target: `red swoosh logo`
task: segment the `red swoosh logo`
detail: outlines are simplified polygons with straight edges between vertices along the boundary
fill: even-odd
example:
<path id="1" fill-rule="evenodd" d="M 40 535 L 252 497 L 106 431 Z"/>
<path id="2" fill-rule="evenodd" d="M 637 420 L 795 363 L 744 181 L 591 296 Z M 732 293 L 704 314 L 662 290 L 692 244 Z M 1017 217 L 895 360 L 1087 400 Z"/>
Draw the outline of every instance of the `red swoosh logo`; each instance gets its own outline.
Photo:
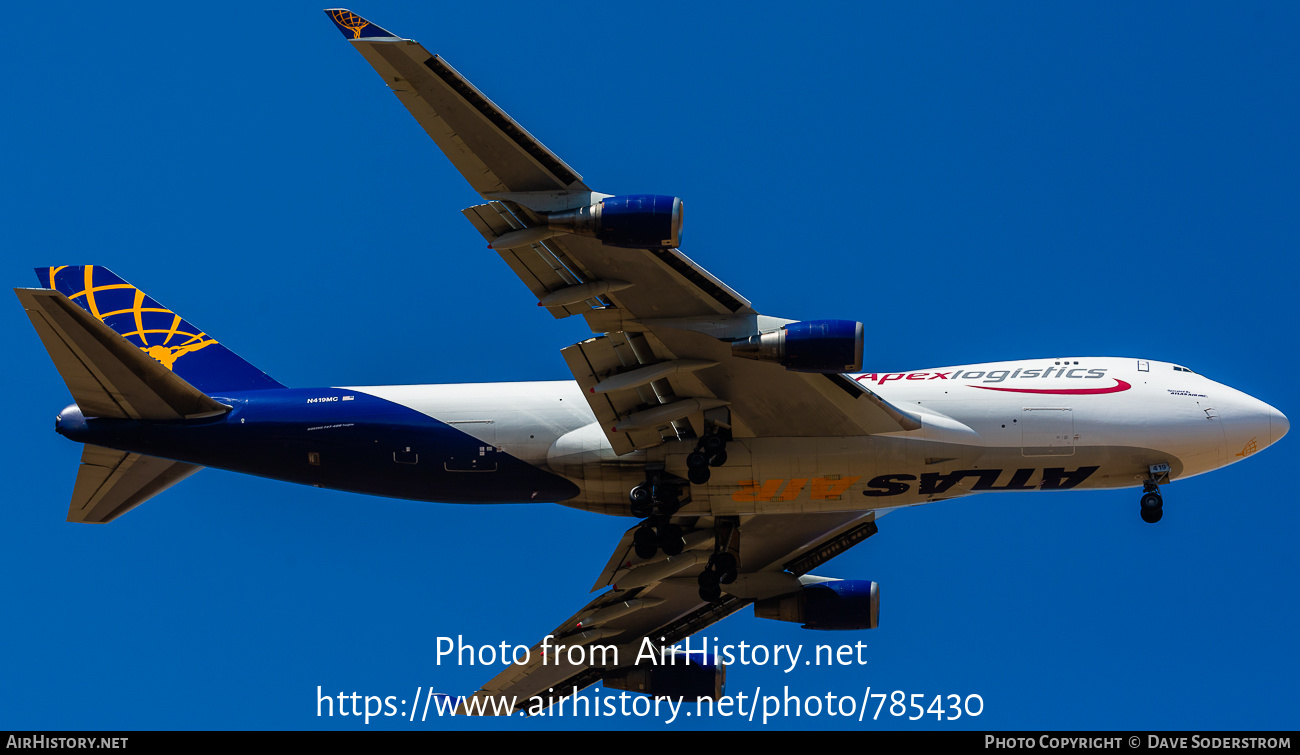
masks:
<path id="1" fill-rule="evenodd" d="M 1115 393 L 1130 390 L 1131 384 L 1115 378 L 1117 385 L 1112 387 L 1089 389 L 1033 389 L 1011 388 L 977 385 L 971 385 L 970 387 L 999 391 L 1038 394 L 1075 395 L 1089 395 Z"/>

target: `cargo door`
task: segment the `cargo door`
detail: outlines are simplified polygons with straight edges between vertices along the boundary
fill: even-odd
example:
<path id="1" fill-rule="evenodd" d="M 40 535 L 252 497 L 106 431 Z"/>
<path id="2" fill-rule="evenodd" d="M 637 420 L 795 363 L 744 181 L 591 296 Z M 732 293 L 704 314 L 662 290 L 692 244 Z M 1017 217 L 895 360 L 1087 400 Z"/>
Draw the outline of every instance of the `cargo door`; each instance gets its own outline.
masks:
<path id="1" fill-rule="evenodd" d="M 1022 452 L 1025 457 L 1042 456 L 1069 456 L 1074 454 L 1074 431 L 1072 409 L 1059 407 L 1049 408 L 1023 408 L 1021 423 L 1022 431 Z"/>

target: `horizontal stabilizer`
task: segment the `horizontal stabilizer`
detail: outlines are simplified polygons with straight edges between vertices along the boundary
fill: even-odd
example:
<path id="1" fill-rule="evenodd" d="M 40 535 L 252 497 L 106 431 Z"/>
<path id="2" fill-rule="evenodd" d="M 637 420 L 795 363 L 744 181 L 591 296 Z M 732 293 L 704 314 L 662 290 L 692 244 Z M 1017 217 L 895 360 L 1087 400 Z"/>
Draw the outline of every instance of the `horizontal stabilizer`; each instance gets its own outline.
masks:
<path id="1" fill-rule="evenodd" d="M 84 448 L 67 519 L 68 522 L 97 523 L 109 522 L 204 467 L 86 444 Z"/>
<path id="2" fill-rule="evenodd" d="M 14 289 L 74 399 L 86 417 L 168 420 L 205 417 L 223 413 L 229 409 L 200 391 L 59 292 L 46 289 Z"/>

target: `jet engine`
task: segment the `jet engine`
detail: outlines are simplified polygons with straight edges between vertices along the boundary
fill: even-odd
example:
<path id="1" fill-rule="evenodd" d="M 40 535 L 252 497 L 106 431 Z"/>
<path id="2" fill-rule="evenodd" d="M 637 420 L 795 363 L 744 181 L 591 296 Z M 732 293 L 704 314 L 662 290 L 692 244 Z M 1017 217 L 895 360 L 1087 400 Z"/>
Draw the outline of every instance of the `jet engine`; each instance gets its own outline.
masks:
<path id="1" fill-rule="evenodd" d="M 715 655 L 697 652 L 690 653 L 669 650 L 664 652 L 658 664 L 643 663 L 637 666 L 618 670 L 604 676 L 602 680 L 607 688 L 648 694 L 657 697 L 663 697 L 693 701 L 702 698 L 720 700 L 725 686 L 726 667 Z"/>
<path id="2" fill-rule="evenodd" d="M 609 197 L 589 206 L 546 215 L 546 225 L 551 230 L 593 237 L 610 246 L 641 249 L 670 249 L 680 245 L 683 216 L 683 201 L 676 197 L 656 195 L 630 195 Z"/>
<path id="3" fill-rule="evenodd" d="M 879 583 L 865 580 L 835 580 L 803 585 L 799 591 L 793 594 L 760 600 L 754 603 L 754 613 L 756 617 L 803 624 L 802 628 L 820 630 L 852 630 L 876 628 L 878 624 L 879 604 Z"/>
<path id="4" fill-rule="evenodd" d="M 841 320 L 816 320 L 792 323 L 776 330 L 758 334 L 732 343 L 733 356 L 763 361 L 777 362 L 791 371 L 830 373 L 856 372 L 861 369 L 864 339 L 864 326 L 861 322 Z"/>

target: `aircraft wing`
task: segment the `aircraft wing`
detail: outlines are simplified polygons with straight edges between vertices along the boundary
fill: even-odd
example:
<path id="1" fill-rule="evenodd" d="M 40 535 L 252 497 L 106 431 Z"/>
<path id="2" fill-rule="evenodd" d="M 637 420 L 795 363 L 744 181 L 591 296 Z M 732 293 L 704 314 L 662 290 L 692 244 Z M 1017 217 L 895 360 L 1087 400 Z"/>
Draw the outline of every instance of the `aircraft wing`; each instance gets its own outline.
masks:
<path id="1" fill-rule="evenodd" d="M 633 666 L 639 653 L 673 645 L 759 599 L 796 590 L 799 577 L 876 533 L 875 519 L 887 512 L 855 512 L 834 514 L 768 515 L 746 518 L 739 527 L 747 564 L 759 567 L 738 580 L 719 601 L 705 602 L 699 598 L 695 564 L 703 564 L 713 549 L 711 526 L 687 532 L 687 549 L 679 556 L 642 561 L 632 552 L 632 529 L 627 530 L 593 590 L 611 587 L 551 631 L 549 638 L 531 648 L 528 664 L 510 666 L 488 682 L 463 705 L 460 713 L 487 714 L 536 710 L 595 683 L 619 667 Z"/>
<path id="2" fill-rule="evenodd" d="M 748 300 L 675 248 L 628 248 L 576 233 L 557 233 L 547 228 L 548 215 L 590 207 L 610 196 L 591 192 L 579 175 L 442 60 L 412 40 L 403 39 L 344 9 L 326 12 L 486 202 L 463 212 L 545 308 L 558 318 L 582 314 L 597 337 L 565 349 L 564 356 L 616 453 L 624 454 L 682 436 L 687 424 L 702 435 L 706 412 L 723 409 L 733 437 L 851 436 L 918 429 L 920 420 L 841 374 L 790 372 L 780 365 L 734 357 L 730 342 L 777 329 L 793 321 L 759 315 Z"/>
<path id="3" fill-rule="evenodd" d="M 399 38 L 346 9 L 330 9 L 325 12 L 377 72 L 477 192 L 587 191 L 579 176 L 438 56 L 432 55 L 416 41 Z"/>

